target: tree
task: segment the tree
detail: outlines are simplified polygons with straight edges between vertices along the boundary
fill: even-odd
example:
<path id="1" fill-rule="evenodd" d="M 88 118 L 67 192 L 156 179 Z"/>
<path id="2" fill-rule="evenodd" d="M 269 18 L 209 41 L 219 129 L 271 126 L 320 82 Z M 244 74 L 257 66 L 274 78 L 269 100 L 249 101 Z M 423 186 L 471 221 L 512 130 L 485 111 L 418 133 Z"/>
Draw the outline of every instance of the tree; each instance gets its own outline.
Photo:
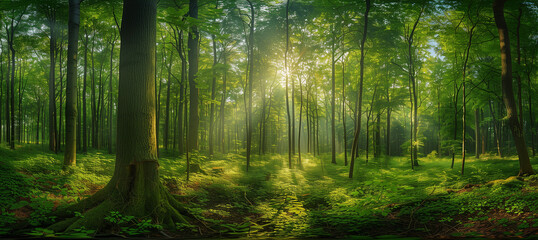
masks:
<path id="1" fill-rule="evenodd" d="M 69 0 L 69 10 L 68 33 L 68 49 L 66 93 L 66 108 L 65 112 L 66 124 L 66 142 L 64 158 L 64 167 L 73 166 L 76 164 L 76 133 L 77 109 L 77 63 L 78 41 L 80 17 L 80 0 Z"/>
<path id="2" fill-rule="evenodd" d="M 513 93 L 512 80 L 512 67 L 509 36 L 508 29 L 504 16 L 504 5 L 507 0 L 494 0 L 493 5 L 493 10 L 495 22 L 498 30 L 499 35 L 501 58 L 502 71 L 501 75 L 502 81 L 502 89 L 503 101 L 506 108 L 506 118 L 509 124 L 519 158 L 519 163 L 520 167 L 518 175 L 522 176 L 525 175 L 531 175 L 535 174 L 529 159 L 528 150 L 525 141 L 522 127 L 518 119 L 517 110 Z"/>
<path id="3" fill-rule="evenodd" d="M 165 188 L 159 178 L 156 138 L 156 121 L 154 85 L 156 29 L 156 0 L 125 0 L 121 28 L 120 69 L 118 105 L 117 143 L 116 165 L 112 179 L 102 190 L 74 205 L 69 206 L 59 211 L 60 217 L 68 216 L 69 212 L 86 210 L 84 218 L 74 217 L 59 222 L 49 227 L 56 231 L 71 230 L 84 226 L 88 229 L 98 229 L 103 223 L 102 219 L 109 211 L 121 209 L 122 214 L 140 217 L 148 216 L 161 221 L 169 227 L 174 227 L 176 222 L 187 223 L 180 212 L 184 212 L 182 206 Z"/>
<path id="4" fill-rule="evenodd" d="M 355 113 L 356 117 L 356 121 L 353 141 L 352 146 L 352 152 L 350 163 L 349 178 L 353 178 L 355 158 L 357 156 L 358 148 L 358 143 L 360 132 L 361 122 L 362 100 L 362 96 L 364 73 L 364 47 L 366 40 L 367 35 L 368 19 L 368 14 L 370 10 L 370 0 L 366 0 L 366 7 L 364 15 L 364 24 L 361 43 L 360 44 L 361 55 L 360 60 L 360 72 L 359 89 L 357 102 L 358 106 L 357 112 Z"/>

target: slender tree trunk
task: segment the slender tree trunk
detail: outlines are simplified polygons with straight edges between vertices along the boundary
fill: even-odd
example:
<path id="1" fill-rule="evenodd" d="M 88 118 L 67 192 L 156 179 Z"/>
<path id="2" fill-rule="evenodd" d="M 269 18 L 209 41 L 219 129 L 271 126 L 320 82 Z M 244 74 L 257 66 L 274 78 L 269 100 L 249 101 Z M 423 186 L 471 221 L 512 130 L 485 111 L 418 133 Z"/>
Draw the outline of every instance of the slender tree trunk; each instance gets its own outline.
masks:
<path id="1" fill-rule="evenodd" d="M 475 110 L 475 158 L 479 159 L 480 154 L 480 117 L 478 108 L 476 109 Z"/>
<path id="2" fill-rule="evenodd" d="M 57 143 L 57 147 L 58 151 L 61 151 L 62 142 L 64 139 L 62 138 L 63 134 L 63 94 L 64 90 L 63 79 L 63 56 L 62 58 L 63 52 L 63 40 L 62 40 L 59 45 L 60 45 L 59 50 L 59 76 L 60 74 L 59 80 L 60 84 L 59 93 L 59 119 L 58 128 Z"/>
<path id="3" fill-rule="evenodd" d="M 252 91 L 254 68 L 253 69 L 254 64 L 254 60 L 253 56 L 254 56 L 253 50 L 254 40 L 254 26 L 255 22 L 254 15 L 254 8 L 252 2 L 249 0 L 247 0 L 250 6 L 250 26 L 248 49 L 249 47 L 248 56 L 249 61 L 248 72 L 248 105 L 247 110 L 248 118 L 247 116 L 248 121 L 247 126 L 247 138 L 246 161 L 246 170 L 248 171 L 250 166 L 251 156 L 252 132 L 253 131 L 252 122 Z"/>
<path id="4" fill-rule="evenodd" d="M 517 23 L 516 32 L 516 38 L 517 46 L 516 44 L 517 60 L 517 68 L 518 66 L 516 73 L 517 84 L 518 98 L 518 103 L 519 119 L 520 125 L 523 129 L 523 111 L 522 96 L 522 92 L 521 88 L 522 88 L 520 72 L 521 66 L 521 58 L 520 37 L 520 29 L 521 25 L 522 9 L 521 4 L 518 9 Z"/>
<path id="5" fill-rule="evenodd" d="M 530 123 L 531 141 L 532 155 L 534 158 L 535 154 L 535 133 L 536 129 L 535 127 L 533 109 L 532 102 L 532 98 L 533 94 L 532 91 L 531 82 L 530 71 L 527 71 L 527 78 L 528 86 L 529 86 L 527 91 L 528 95 L 528 107 Z M 533 60 L 530 64 L 532 65 Z"/>
<path id="6" fill-rule="evenodd" d="M 285 61 L 285 74 L 286 96 L 286 110 L 288 126 L 288 162 L 289 168 L 292 168 L 292 139 L 291 124 L 292 120 L 290 115 L 289 96 L 289 87 L 288 83 L 289 77 L 288 58 L 289 44 L 289 10 L 290 0 L 287 0 L 286 5 L 286 38 Z"/>
<path id="7" fill-rule="evenodd" d="M 4 49 L 2 44 L 0 44 L 0 87 L 0 144 L 2 143 L 3 137 L 3 130 L 2 125 L 3 127 L 2 120 L 3 122 L 2 115 L 2 109 L 3 91 L 4 70 L 3 63 L 3 57 Z"/>
<path id="8" fill-rule="evenodd" d="M 55 67 L 56 59 L 55 61 L 56 43 L 55 20 L 54 16 L 49 18 L 50 37 L 49 52 L 50 59 L 49 76 L 49 80 L 48 84 L 49 88 L 49 149 L 55 153 L 58 151 L 57 140 L 57 128 L 56 113 L 55 90 Z"/>
<path id="9" fill-rule="evenodd" d="M 469 59 L 470 49 L 472 44 L 473 32 L 477 24 L 478 23 L 474 22 L 472 27 L 469 32 L 469 38 L 465 54 L 465 59 L 463 65 L 463 70 L 462 75 L 463 73 L 462 82 L 462 97 L 463 95 L 462 104 L 462 158 L 462 164 L 461 173 L 463 176 L 464 172 L 464 168 L 466 157 L 466 150 L 465 146 L 466 140 L 466 105 L 466 75 L 468 59 Z"/>
<path id="10" fill-rule="evenodd" d="M 88 47 L 89 43 L 88 36 L 86 29 L 84 29 L 85 31 L 84 52 L 84 68 L 83 79 L 82 100 L 82 126 L 83 124 L 82 131 L 82 149 L 83 153 L 87 153 L 88 142 L 87 129 L 88 129 L 87 122 L 87 112 L 86 107 L 87 109 L 86 98 L 87 96 L 86 91 L 87 83 L 86 85 L 87 71 L 87 59 Z"/>
<path id="11" fill-rule="evenodd" d="M 335 54 L 336 48 L 335 50 L 336 34 L 334 29 L 334 25 L 331 25 L 332 38 L 331 53 L 331 154 L 332 152 L 331 158 L 331 162 L 332 164 L 336 164 L 336 143 L 335 130 L 336 132 L 335 125 L 335 111 L 336 107 L 335 102 L 335 96 L 336 92 L 335 85 L 336 80 L 335 75 Z"/>
<path id="12" fill-rule="evenodd" d="M 227 56 L 225 52 L 223 56 L 223 61 L 225 68 L 223 77 L 222 94 L 221 102 L 220 107 L 220 113 L 221 119 L 220 117 L 221 122 L 220 135 L 219 142 L 221 147 L 221 151 L 222 153 L 226 153 L 225 148 L 225 111 L 226 97 L 227 78 L 226 80 L 227 74 Z"/>
<path id="13" fill-rule="evenodd" d="M 37 119 L 36 136 L 36 144 L 39 145 L 40 143 L 39 138 L 40 124 L 41 108 L 41 103 L 40 98 L 38 98 L 37 103 Z"/>
<path id="14" fill-rule="evenodd" d="M 424 11 L 424 7 L 422 7 L 410 33 L 407 39 L 408 47 L 408 69 L 409 79 L 411 87 L 410 91 L 412 91 L 411 93 L 412 103 L 411 101 L 412 113 L 412 119 L 411 123 L 412 127 L 411 150 L 411 155 L 412 167 L 418 166 L 418 161 L 417 156 L 418 146 L 417 136 L 418 128 L 418 100 L 416 86 L 416 75 L 413 56 L 414 55 L 412 47 L 413 47 L 414 35 L 417 26 Z"/>
<path id="15" fill-rule="evenodd" d="M 507 113 L 506 119 L 508 120 L 519 158 L 520 169 L 518 175 L 531 175 L 535 173 L 530 162 L 521 124 L 520 123 L 517 118 L 517 111 L 513 94 L 512 79 L 512 69 L 510 45 L 508 30 L 504 16 L 504 4 L 507 0 L 495 0 L 493 4 L 494 19 L 499 33 L 500 47 L 502 67 L 502 83 L 503 101 L 505 105 Z"/>
<path id="16" fill-rule="evenodd" d="M 500 135 L 501 135 L 495 113 L 492 106 L 491 100 L 488 100 L 490 112 L 492 116 L 494 129 L 494 136 L 496 143 L 497 151 L 497 155 L 502 158 L 502 156 L 500 144 Z"/>
<path id="17" fill-rule="evenodd" d="M 299 117 L 298 144 L 297 146 L 298 150 L 298 166 L 301 170 L 303 166 L 303 164 L 302 166 L 301 151 L 301 139 L 302 121 L 303 103 L 303 89 L 302 82 L 300 79 L 299 83 L 300 89 L 300 108 Z"/>
<path id="18" fill-rule="evenodd" d="M 348 165 L 347 150 L 347 139 L 346 120 L 346 110 L 345 112 L 346 106 L 345 87 L 345 64 L 343 60 L 342 65 L 342 119 L 343 129 L 344 155 L 344 165 L 346 166 Z"/>
<path id="19" fill-rule="evenodd" d="M 188 74 L 190 93 L 190 113 L 189 120 L 188 147 L 187 151 L 198 150 L 198 139 L 199 117 L 199 110 L 198 104 L 199 100 L 198 91 L 196 80 L 198 71 L 199 45 L 199 34 L 197 25 L 192 25 L 189 32 L 188 37 L 188 53 L 189 69 Z M 189 17 L 196 19 L 198 18 L 198 0 L 189 0 Z"/>
<path id="20" fill-rule="evenodd" d="M 360 47 L 361 51 L 360 66 L 360 78 L 359 82 L 358 103 L 358 108 L 356 114 L 356 123 L 353 142 L 352 145 L 352 153 L 350 163 L 349 178 L 353 178 L 355 158 L 357 156 L 358 148 L 358 143 L 360 132 L 361 119 L 362 101 L 363 82 L 364 76 L 364 47 L 366 40 L 367 34 L 368 18 L 368 14 L 370 10 L 370 0 L 366 0 L 366 7 L 364 17 L 364 27 L 362 33 L 363 33 L 361 42 Z"/>
<path id="21" fill-rule="evenodd" d="M 6 81 L 6 86 L 5 84 L 6 92 L 6 104 L 5 102 L 6 107 L 5 110 L 6 116 L 5 127 L 6 125 L 5 138 L 6 141 L 9 145 L 11 140 L 10 135 L 10 86 L 10 79 L 11 65 L 10 56 L 11 54 L 9 50 L 8 53 L 7 58 L 7 62 L 8 68 L 7 66 Z M 11 36 L 8 30 L 7 32 L 7 36 Z"/>
<path id="22" fill-rule="evenodd" d="M 171 72 L 172 63 L 173 59 L 173 51 L 170 51 L 170 57 L 168 65 L 168 77 L 167 81 L 166 100 L 165 115 L 164 138 L 164 147 L 167 151 L 168 150 L 169 132 L 170 132 L 169 128 L 170 110 L 170 100 L 171 96 L 170 91 L 172 79 Z"/>
<path id="23" fill-rule="evenodd" d="M 216 90 L 216 66 L 218 62 L 217 59 L 217 52 L 216 47 L 215 34 L 210 37 L 212 38 L 213 58 L 212 75 L 211 96 L 210 116 L 209 129 L 209 134 L 208 138 L 209 152 L 210 155 L 213 155 L 214 149 L 214 142 L 213 138 L 214 126 L 215 104 Z M 218 5 L 218 0 L 217 1 L 217 7 Z"/>
<path id="24" fill-rule="evenodd" d="M 67 80 L 66 81 L 66 108 L 65 112 L 66 124 L 66 142 L 63 168 L 76 165 L 76 155 L 77 137 L 76 131 L 77 127 L 76 123 L 77 119 L 77 94 L 78 90 L 77 85 L 77 63 L 78 41 L 80 18 L 80 0 L 69 0 L 69 10 L 68 33 Z"/>
<path id="25" fill-rule="evenodd" d="M 112 138 L 113 130 L 113 97 L 113 67 L 114 49 L 116 38 L 116 33 L 114 33 L 114 36 L 112 41 L 111 42 L 110 63 L 109 81 L 108 104 L 108 153 L 111 154 L 113 153 L 113 136 Z"/>
<path id="26" fill-rule="evenodd" d="M 92 142 L 91 140 L 91 145 L 94 149 L 97 148 L 97 140 L 96 136 L 97 130 L 96 124 L 97 125 L 96 95 L 95 76 L 94 54 L 95 40 L 95 33 L 92 40 L 91 55 L 91 82 L 90 86 L 91 92 L 91 135 Z"/>

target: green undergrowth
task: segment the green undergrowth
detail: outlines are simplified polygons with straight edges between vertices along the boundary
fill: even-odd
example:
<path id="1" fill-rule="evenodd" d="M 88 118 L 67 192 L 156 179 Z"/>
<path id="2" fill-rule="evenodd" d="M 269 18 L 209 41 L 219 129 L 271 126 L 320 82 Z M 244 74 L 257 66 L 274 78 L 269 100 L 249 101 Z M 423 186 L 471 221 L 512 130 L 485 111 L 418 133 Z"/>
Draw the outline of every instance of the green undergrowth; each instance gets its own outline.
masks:
<path id="1" fill-rule="evenodd" d="M 255 155 L 247 173 L 244 156 L 235 153 L 208 155 L 197 153 L 190 154 L 191 162 L 199 166 L 201 171 L 191 173 L 187 183 L 185 159 L 170 151 L 161 151 L 159 162 L 162 182 L 193 216 L 188 223 L 176 223 L 176 229 L 164 229 L 158 219 L 137 218 L 115 211 L 109 212 L 103 221 L 107 224 L 105 229 L 75 229 L 67 233 L 57 233 L 44 227 L 55 220 L 52 214 L 59 205 L 74 203 L 100 190 L 109 180 L 113 172 L 115 157 L 99 150 L 77 155 L 77 166 L 64 171 L 61 167 L 63 155 L 49 153 L 43 146 L 23 145 L 13 151 L 0 146 L 0 235 L 18 234 L 37 237 L 82 238 L 105 232 L 127 237 L 131 236 L 254 237 L 342 237 L 360 239 L 407 237 L 429 238 L 446 237 L 531 237 L 538 229 L 538 178 L 534 176 L 523 178 L 510 177 L 518 174 L 517 158 L 499 158 L 487 155 L 477 159 L 468 159 L 463 177 L 457 160 L 455 169 L 450 169 L 451 159 L 431 157 L 420 158 L 420 166 L 412 170 L 407 157 L 383 157 L 367 161 L 362 158 L 357 159 L 354 179 L 348 179 L 348 167 L 343 165 L 343 155 L 338 156 L 336 165 L 330 163 L 330 155 L 315 156 L 303 153 L 300 166 L 295 157 L 292 170 L 288 166 L 287 155 L 269 154 L 262 156 Z M 26 228 L 15 233 L 11 227 L 25 223 Z M 531 161 L 538 170 L 538 158 Z M 74 213 L 80 218 L 84 213 Z"/>

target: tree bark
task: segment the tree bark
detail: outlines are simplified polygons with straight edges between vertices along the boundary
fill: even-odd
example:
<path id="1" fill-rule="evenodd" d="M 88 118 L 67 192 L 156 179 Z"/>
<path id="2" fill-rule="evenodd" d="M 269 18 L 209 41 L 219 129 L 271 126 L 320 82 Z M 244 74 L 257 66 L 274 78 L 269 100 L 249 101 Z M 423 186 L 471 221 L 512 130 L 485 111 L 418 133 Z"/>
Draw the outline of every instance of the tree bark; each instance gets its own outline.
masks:
<path id="1" fill-rule="evenodd" d="M 285 74 L 286 96 L 286 110 L 288 126 L 288 162 L 289 168 L 292 168 L 292 141 L 291 122 L 292 120 L 290 115 L 289 96 L 289 87 L 288 83 L 289 75 L 288 62 L 289 40 L 289 8 L 290 0 L 287 0 L 286 5 L 286 38 L 285 61 Z"/>
<path id="2" fill-rule="evenodd" d="M 69 10 L 68 33 L 67 80 L 66 81 L 66 107 L 65 111 L 66 125 L 66 142 L 64 158 L 64 168 L 76 165 L 76 143 L 77 99 L 77 63 L 78 41 L 80 18 L 80 0 L 69 0 Z"/>
<path id="3" fill-rule="evenodd" d="M 499 33 L 500 46 L 502 69 L 501 78 L 502 76 L 502 87 L 503 99 L 506 109 L 506 118 L 509 124 L 519 157 L 519 163 L 520 167 L 518 176 L 535 174 L 529 159 L 528 152 L 523 134 L 523 129 L 517 117 L 517 110 L 513 94 L 512 79 L 512 69 L 510 45 L 508 30 L 504 16 L 504 5 L 507 0 L 495 0 L 493 4 L 493 10 L 495 22 Z"/>

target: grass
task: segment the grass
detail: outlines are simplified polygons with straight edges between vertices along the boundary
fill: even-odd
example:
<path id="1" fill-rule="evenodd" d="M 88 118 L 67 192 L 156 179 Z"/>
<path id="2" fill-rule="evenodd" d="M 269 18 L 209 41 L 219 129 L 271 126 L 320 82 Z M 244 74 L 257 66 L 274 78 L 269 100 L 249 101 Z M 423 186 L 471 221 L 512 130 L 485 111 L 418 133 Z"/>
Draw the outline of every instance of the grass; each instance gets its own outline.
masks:
<path id="1" fill-rule="evenodd" d="M 287 155 L 270 154 L 262 156 L 254 156 L 249 173 L 245 171 L 245 158 L 237 154 L 219 154 L 209 157 L 202 154 L 192 154 L 192 162 L 199 164 L 205 173 L 193 173 L 187 183 L 185 160 L 163 150 L 159 161 L 162 181 L 184 204 L 195 217 L 190 224 L 178 224 L 175 231 L 168 230 L 168 235 L 239 237 L 344 237 L 359 239 L 409 237 L 427 238 L 482 237 L 532 237 L 538 230 L 538 178 L 534 176 L 523 178 L 510 177 L 518 173 L 517 157 L 501 158 L 484 154 L 480 159 L 469 158 L 466 163 L 465 175 L 461 175 L 458 161 L 455 169 L 450 169 L 451 158 L 419 158 L 421 166 L 411 171 L 407 157 L 383 157 L 365 162 L 364 158 L 357 160 L 354 179 L 347 178 L 348 168 L 342 164 L 344 156 L 338 156 L 336 165 L 330 163 L 330 155 L 313 156 L 303 153 L 302 168 L 287 168 Z M 94 229 L 80 229 L 72 233 L 55 233 L 41 227 L 54 220 L 52 212 L 60 205 L 73 203 L 96 192 L 107 183 L 113 172 L 115 156 L 97 150 L 77 155 L 77 167 L 63 172 L 61 168 L 63 155 L 49 153 L 40 146 L 22 145 L 13 151 L 0 146 L 0 234 L 14 234 L 36 236 L 77 237 L 94 236 Z M 137 235 L 162 236 L 163 232 L 158 221 L 135 219 L 112 211 L 107 219 L 109 228 L 100 230 L 124 236 Z M 19 223 L 28 223 L 32 228 L 13 232 L 12 227 Z M 532 158 L 533 167 L 538 170 L 538 158 Z"/>

